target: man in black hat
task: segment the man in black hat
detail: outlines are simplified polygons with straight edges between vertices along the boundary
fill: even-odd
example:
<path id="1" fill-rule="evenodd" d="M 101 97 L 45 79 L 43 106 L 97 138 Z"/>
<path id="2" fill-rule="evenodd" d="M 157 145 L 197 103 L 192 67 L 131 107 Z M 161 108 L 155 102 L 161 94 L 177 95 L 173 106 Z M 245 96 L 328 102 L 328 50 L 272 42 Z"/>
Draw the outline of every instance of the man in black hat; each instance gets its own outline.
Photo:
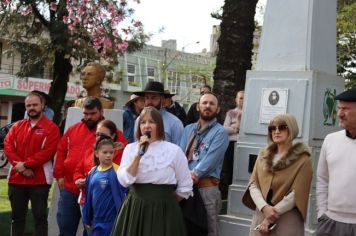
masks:
<path id="1" fill-rule="evenodd" d="M 165 90 L 164 96 L 164 100 L 163 105 L 167 111 L 171 113 L 181 120 L 181 121 L 185 127 L 186 123 L 187 116 L 186 113 L 184 109 L 177 101 L 173 101 L 172 97 L 176 95 L 175 94 L 171 94 L 169 90 Z"/>
<path id="2" fill-rule="evenodd" d="M 327 135 L 321 149 L 317 171 L 317 185 L 316 190 L 317 198 L 318 224 L 317 235 L 355 235 L 356 229 L 356 188 L 354 188 L 354 182 L 356 178 L 356 94 L 356 87 L 338 95 L 334 98 L 338 101 L 338 110 L 339 126 L 344 129 Z"/>
<path id="3" fill-rule="evenodd" d="M 146 85 L 143 91 L 133 93 L 137 95 L 145 97 L 145 106 L 152 106 L 159 110 L 163 120 L 164 125 L 165 139 L 167 141 L 176 144 L 178 144 L 182 134 L 184 128 L 182 122 L 175 116 L 167 111 L 163 107 L 164 91 L 164 87 L 162 83 L 155 81 L 149 81 Z M 135 130 L 137 130 L 138 125 L 136 119 L 135 126 Z"/>

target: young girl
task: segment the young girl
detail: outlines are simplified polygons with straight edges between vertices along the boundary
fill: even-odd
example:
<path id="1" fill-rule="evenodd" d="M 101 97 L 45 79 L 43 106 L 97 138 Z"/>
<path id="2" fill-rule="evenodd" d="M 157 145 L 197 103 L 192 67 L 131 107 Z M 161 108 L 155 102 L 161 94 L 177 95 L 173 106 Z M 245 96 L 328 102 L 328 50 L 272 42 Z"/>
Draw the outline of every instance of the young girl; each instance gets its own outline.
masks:
<path id="1" fill-rule="evenodd" d="M 117 213 L 120 208 L 125 196 L 126 189 L 120 185 L 116 176 L 117 165 L 112 162 L 114 151 L 114 142 L 108 137 L 102 137 L 104 138 L 99 138 L 94 147 L 94 161 L 96 165 L 90 172 L 87 177 L 86 181 L 84 206 L 83 207 L 83 222 L 91 231 L 91 236 L 101 236 L 110 235 L 113 224 Z"/>

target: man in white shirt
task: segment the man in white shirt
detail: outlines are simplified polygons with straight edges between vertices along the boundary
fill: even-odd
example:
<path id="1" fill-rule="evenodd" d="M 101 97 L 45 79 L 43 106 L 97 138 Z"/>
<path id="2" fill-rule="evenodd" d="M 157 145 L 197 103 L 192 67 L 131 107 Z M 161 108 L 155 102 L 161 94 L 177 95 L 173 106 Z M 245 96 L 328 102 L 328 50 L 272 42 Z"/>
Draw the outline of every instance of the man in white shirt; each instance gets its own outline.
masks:
<path id="1" fill-rule="evenodd" d="M 356 87 L 338 95 L 334 98 L 338 101 L 338 110 L 339 126 L 344 129 L 327 135 L 322 146 L 317 171 L 317 185 L 316 189 L 317 199 L 318 227 L 317 232 L 317 236 L 328 235 L 355 235 L 356 231 L 356 188 L 353 187 L 356 179 L 356 95 Z"/>

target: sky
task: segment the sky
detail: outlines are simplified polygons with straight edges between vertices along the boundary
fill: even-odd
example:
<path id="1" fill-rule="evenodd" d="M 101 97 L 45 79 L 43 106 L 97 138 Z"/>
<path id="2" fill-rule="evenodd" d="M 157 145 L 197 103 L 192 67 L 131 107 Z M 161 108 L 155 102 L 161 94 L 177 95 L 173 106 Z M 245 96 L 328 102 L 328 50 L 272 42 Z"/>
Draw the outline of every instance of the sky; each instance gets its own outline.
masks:
<path id="1" fill-rule="evenodd" d="M 212 31 L 212 25 L 220 25 L 220 21 L 210 17 L 210 13 L 216 11 L 224 4 L 224 0 L 140 0 L 139 4 L 133 4 L 132 6 L 135 10 L 135 18 L 140 20 L 143 22 L 146 32 L 154 34 L 148 44 L 156 46 L 161 46 L 161 40 L 177 39 L 177 50 L 182 50 L 183 46 L 185 52 L 195 53 L 200 52 L 205 48 L 209 51 L 210 47 L 210 38 Z M 265 4 L 266 0 L 260 0 L 258 4 Z M 163 32 L 159 32 L 160 28 L 164 28 Z M 260 13 L 257 11 L 260 19 L 262 18 Z"/>

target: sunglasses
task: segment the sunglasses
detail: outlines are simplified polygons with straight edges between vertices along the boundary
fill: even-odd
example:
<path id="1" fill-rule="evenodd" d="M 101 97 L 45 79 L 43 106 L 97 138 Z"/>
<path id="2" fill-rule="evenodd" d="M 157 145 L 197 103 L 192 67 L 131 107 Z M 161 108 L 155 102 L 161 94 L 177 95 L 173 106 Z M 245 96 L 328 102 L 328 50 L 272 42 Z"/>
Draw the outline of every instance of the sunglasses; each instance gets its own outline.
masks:
<path id="1" fill-rule="evenodd" d="M 111 139 L 111 137 L 103 133 L 98 132 L 98 133 L 95 134 L 95 137 L 100 138 L 98 137 L 104 138 Z"/>
<path id="2" fill-rule="evenodd" d="M 288 130 L 288 126 L 286 125 L 280 125 L 276 126 L 274 125 L 270 125 L 269 127 L 268 125 L 268 130 L 269 132 L 276 131 L 278 129 L 279 131 L 283 131 Z"/>

